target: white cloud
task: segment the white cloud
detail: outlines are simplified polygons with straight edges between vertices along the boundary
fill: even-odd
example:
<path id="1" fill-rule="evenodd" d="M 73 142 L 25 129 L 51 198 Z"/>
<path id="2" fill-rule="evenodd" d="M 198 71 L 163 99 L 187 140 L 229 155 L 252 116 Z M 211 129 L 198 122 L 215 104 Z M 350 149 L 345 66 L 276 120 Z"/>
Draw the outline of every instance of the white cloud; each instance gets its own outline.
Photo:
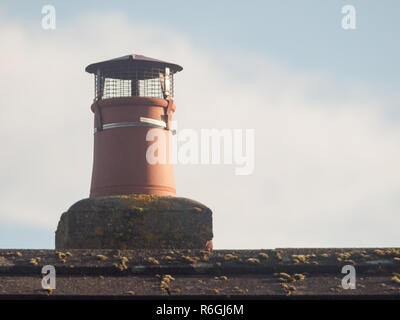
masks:
<path id="1" fill-rule="evenodd" d="M 396 245 L 398 240 L 400 175 L 397 167 L 400 160 L 400 125 L 386 121 L 386 111 L 396 98 L 378 95 L 361 83 L 348 88 L 324 75 L 307 74 L 288 69 L 269 57 L 255 56 L 238 53 L 212 54 L 181 35 L 165 29 L 131 23 L 118 13 L 104 16 L 81 17 L 64 28 L 58 23 L 56 31 L 37 30 L 28 25 L 18 25 L 4 22 L 0 23 L 2 46 L 0 53 L 0 132 L 2 153 L 0 172 L 0 221 L 46 226 L 55 229 L 61 213 L 75 202 L 88 195 L 90 185 L 92 153 L 92 115 L 90 109 L 93 91 L 93 79 L 83 69 L 89 63 L 130 53 L 137 53 L 182 64 L 184 71 L 176 76 L 176 99 L 179 128 L 254 128 L 256 132 L 256 154 L 255 173 L 250 176 L 234 176 L 234 166 L 176 166 L 177 194 L 197 199 L 214 210 L 215 246 L 221 248 L 251 248 L 293 246 L 375 246 Z"/>

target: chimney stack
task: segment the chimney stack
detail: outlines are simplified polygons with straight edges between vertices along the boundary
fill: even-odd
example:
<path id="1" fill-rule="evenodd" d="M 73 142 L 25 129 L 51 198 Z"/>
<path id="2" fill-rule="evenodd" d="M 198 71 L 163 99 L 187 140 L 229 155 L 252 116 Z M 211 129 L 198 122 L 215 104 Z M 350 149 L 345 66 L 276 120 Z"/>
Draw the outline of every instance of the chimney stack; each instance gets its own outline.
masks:
<path id="1" fill-rule="evenodd" d="M 178 65 L 134 54 L 93 64 L 86 67 L 86 71 L 94 75 L 95 95 L 91 109 L 94 114 L 94 146 L 92 178 L 89 198 L 77 202 L 61 217 L 56 233 L 56 249 L 125 249 L 148 248 L 205 248 L 211 246 L 212 232 L 212 213 L 210 209 L 198 202 L 189 199 L 176 197 L 175 185 L 172 165 L 169 161 L 153 163 L 146 158 L 148 148 L 155 142 L 146 139 L 149 130 L 159 130 L 157 136 L 163 135 L 165 139 L 157 142 L 158 152 L 165 154 L 168 161 L 171 147 L 171 121 L 176 108 L 173 98 L 174 94 L 174 75 L 183 69 Z"/>

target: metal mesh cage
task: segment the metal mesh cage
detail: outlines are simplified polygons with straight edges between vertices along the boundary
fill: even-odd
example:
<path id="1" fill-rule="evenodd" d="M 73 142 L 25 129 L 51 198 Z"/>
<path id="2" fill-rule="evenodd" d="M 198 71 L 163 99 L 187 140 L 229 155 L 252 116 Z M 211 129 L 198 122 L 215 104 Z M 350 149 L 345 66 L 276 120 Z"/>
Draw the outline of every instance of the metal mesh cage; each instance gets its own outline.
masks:
<path id="1" fill-rule="evenodd" d="M 118 70 L 114 68 L 111 70 L 104 69 L 95 76 L 95 99 L 98 100 L 122 97 L 127 97 L 136 96 L 147 97 L 164 98 L 164 94 L 162 85 L 166 73 L 164 68 L 144 68 L 140 69 L 134 68 L 126 68 Z M 169 95 L 173 97 L 174 93 L 173 76 L 171 72 L 168 76 L 170 85 L 169 88 Z"/>

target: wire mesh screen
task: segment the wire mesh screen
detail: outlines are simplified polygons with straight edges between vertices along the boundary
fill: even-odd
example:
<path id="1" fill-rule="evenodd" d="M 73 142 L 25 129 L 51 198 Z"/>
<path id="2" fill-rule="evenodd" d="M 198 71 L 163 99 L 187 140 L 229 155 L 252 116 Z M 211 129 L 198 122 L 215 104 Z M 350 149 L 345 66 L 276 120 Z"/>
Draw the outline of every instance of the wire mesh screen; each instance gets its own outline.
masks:
<path id="1" fill-rule="evenodd" d="M 112 98 L 136 96 L 147 97 L 164 98 L 162 83 L 165 76 L 165 70 L 160 68 L 134 69 L 129 69 L 125 68 L 120 70 L 102 70 L 101 74 L 95 75 L 95 96 L 97 100 L 108 99 Z M 170 85 L 169 95 L 173 97 L 174 91 L 173 75 L 172 73 L 168 75 L 169 79 Z"/>

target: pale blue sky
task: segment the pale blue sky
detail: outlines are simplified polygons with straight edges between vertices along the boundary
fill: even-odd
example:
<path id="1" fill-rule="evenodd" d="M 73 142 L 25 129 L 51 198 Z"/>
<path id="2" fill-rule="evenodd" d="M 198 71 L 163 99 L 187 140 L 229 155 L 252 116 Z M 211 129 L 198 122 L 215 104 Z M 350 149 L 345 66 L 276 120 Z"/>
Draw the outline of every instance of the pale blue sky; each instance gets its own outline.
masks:
<path id="1" fill-rule="evenodd" d="M 96 0 L 78 1 L 1 1 L 0 8 L 0 15 L 2 22 L 9 22 L 15 25 L 31 25 L 41 31 L 42 6 L 48 4 L 54 5 L 56 9 L 58 34 L 63 34 L 63 29 L 91 13 L 109 14 L 114 12 L 122 14 L 127 20 L 146 26 L 166 28 L 189 39 L 193 48 L 206 52 L 211 56 L 222 58 L 233 52 L 271 58 L 293 74 L 308 74 L 329 76 L 328 82 L 333 82 L 335 90 L 330 90 L 323 86 L 313 93 L 313 99 L 346 98 L 348 88 L 363 86 L 376 89 L 377 96 L 396 96 L 400 90 L 399 72 L 400 43 L 399 39 L 400 23 L 400 2 L 395 0 L 355 0 L 351 1 L 333 0 L 301 0 L 227 1 L 179 1 L 175 0 L 163 1 L 100 1 Z M 40 228 L 25 223 L 3 222 L 0 218 L 0 248 L 14 247 L 35 248 L 52 248 L 55 228 L 44 227 Z M 356 8 L 356 30 L 345 30 L 341 28 L 342 6 L 351 4 Z M 400 118 L 400 108 L 398 100 L 388 99 L 385 103 L 383 113 L 387 119 L 396 124 Z M 332 235 L 321 242 L 305 240 L 293 246 L 308 244 L 317 245 L 373 244 L 365 241 L 357 242 L 341 242 Z M 395 235 L 394 231 L 385 242 L 385 231 L 379 239 L 378 244 L 394 244 Z M 129 31 L 124 36 L 127 42 L 131 41 Z M 264 247 L 268 247 L 268 242 L 256 241 Z M 248 61 L 238 61 L 242 68 Z M 65 208 L 53 213 L 59 216 Z M 41 212 L 32 212 L 39 218 Z M 265 78 L 271 76 L 266 69 Z M 251 78 L 251 71 L 245 75 Z M 81 73 L 85 66 L 82 61 Z M 130 52 L 120 52 L 121 56 Z M 256 68 L 252 60 L 251 68 Z M 373 219 L 368 227 L 374 225 Z M 8 170 L 10 177 L 14 174 Z M 79 30 L 75 35 L 79 38 Z M 81 101 L 83 105 L 89 101 Z M 391 192 L 396 193 L 394 188 Z"/>
<path id="2" fill-rule="evenodd" d="M 78 17 L 88 13 L 105 12 L 121 12 L 131 20 L 171 28 L 186 35 L 200 47 L 223 52 L 228 50 L 272 55 L 277 57 L 289 66 L 301 70 L 311 71 L 315 70 L 326 71 L 346 81 L 356 79 L 366 80 L 374 85 L 386 89 L 399 90 L 398 76 L 400 72 L 400 43 L 397 38 L 400 27 L 400 3 L 395 0 L 355 0 L 351 1 L 333 0 L 287 0 L 233 1 L 226 0 L 212 1 L 185 1 L 181 0 L 161 1 L 100 1 L 96 0 L 80 1 L 56 1 L 2 1 L 1 8 L 5 10 L 5 16 L 21 23 L 36 21 L 40 29 L 41 7 L 46 4 L 53 4 L 57 10 L 57 27 L 62 28 Z M 340 26 L 342 5 L 353 4 L 357 11 L 357 29 L 353 31 L 344 31 Z"/>

